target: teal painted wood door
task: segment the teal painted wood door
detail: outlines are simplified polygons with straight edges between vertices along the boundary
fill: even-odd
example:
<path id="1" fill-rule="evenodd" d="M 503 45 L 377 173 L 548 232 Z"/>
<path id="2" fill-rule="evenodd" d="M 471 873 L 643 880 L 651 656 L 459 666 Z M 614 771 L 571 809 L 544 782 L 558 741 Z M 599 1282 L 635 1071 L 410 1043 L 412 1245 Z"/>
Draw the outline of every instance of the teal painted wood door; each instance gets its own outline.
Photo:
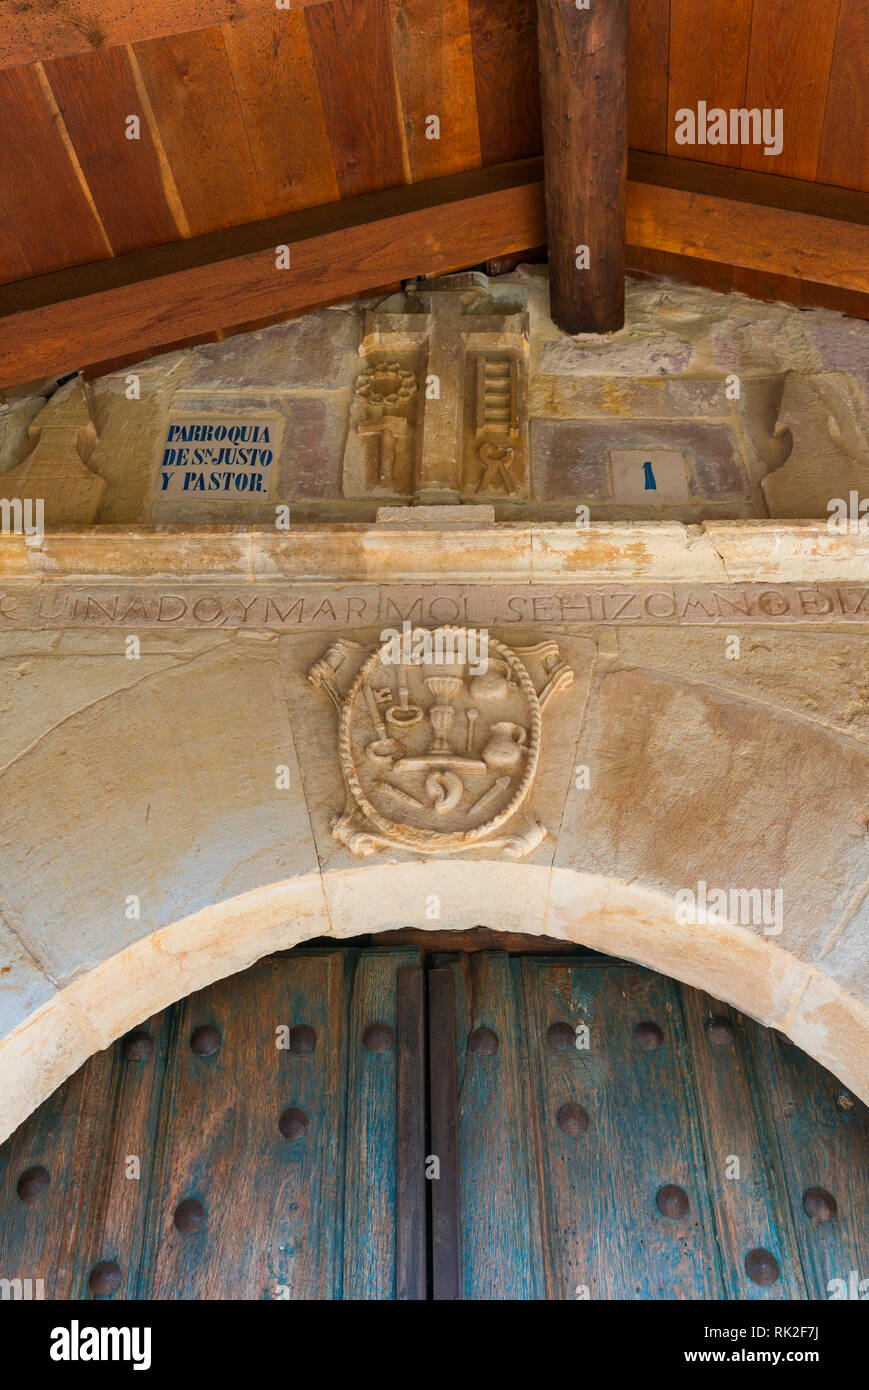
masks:
<path id="1" fill-rule="evenodd" d="M 760 1027 L 702 993 L 628 964 L 480 953 L 436 960 L 451 979 L 455 998 L 460 1296 L 466 1299 L 826 1299 L 850 1270 L 869 1271 L 869 1130 L 866 1111 L 833 1077 L 778 1035 Z"/>
<path id="2" fill-rule="evenodd" d="M 798 1049 L 702 993 L 637 967 L 600 958 L 328 947 L 307 947 L 269 959 L 181 1001 L 87 1063 L 0 1148 L 0 1284 L 5 1296 L 189 1299 L 824 1299 L 869 1278 L 869 1127 L 866 1108 Z"/>

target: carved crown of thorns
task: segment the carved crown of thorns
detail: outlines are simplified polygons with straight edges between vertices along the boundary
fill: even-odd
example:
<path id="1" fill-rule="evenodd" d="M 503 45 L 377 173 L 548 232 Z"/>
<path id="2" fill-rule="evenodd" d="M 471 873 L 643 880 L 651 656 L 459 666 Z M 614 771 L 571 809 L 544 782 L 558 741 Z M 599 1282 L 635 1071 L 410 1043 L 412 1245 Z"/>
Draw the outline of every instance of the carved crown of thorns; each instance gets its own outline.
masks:
<path id="1" fill-rule="evenodd" d="M 388 405 L 392 406 L 406 402 L 413 396 L 417 389 L 415 374 L 397 362 L 375 364 L 364 368 L 359 377 L 356 389 L 356 395 L 374 405 Z"/>

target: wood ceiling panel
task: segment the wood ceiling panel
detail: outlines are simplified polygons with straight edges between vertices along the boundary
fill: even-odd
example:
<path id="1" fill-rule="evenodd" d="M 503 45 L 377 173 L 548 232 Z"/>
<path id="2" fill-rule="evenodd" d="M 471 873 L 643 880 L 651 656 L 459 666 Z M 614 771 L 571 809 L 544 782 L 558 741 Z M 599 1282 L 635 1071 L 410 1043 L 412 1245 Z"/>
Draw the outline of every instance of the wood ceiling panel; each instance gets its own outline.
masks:
<path id="1" fill-rule="evenodd" d="M 831 74 L 831 79 L 817 176 L 818 180 L 869 191 L 869 21 L 869 7 L 866 0 L 842 0 Z"/>
<path id="2" fill-rule="evenodd" d="M 305 12 L 331 143 L 333 160 L 342 197 L 357 196 L 383 188 L 398 186 L 409 179 L 401 137 L 395 73 L 393 65 L 388 0 L 334 0 Z"/>
<path id="3" fill-rule="evenodd" d="M 33 274 L 39 274 L 63 267 L 101 259 L 111 252 L 98 219 L 93 210 L 65 142 L 62 121 L 56 119 L 35 67 L 0 69 L 0 128 L 4 134 L 0 146 L 0 201 Z M 13 245 L 3 252 L 3 259 L 16 259 Z"/>
<path id="4" fill-rule="evenodd" d="M 274 13 L 277 0 L 72 0 L 25 0 L 0 10 L 0 68 L 93 51 L 158 37 L 208 28 L 226 21 L 238 22 L 247 17 Z M 281 9 L 291 11 L 318 4 L 324 0 L 281 0 Z"/>
<path id="5" fill-rule="evenodd" d="M 104 258 L 111 249 L 120 254 L 349 197 L 533 154 L 541 149 L 535 0 L 316 0 L 292 0 L 289 12 L 251 0 L 147 0 L 148 15 L 110 0 L 86 0 L 105 14 L 136 28 L 135 49 L 109 47 L 37 66 L 0 70 L 0 284 Z M 846 189 L 869 189 L 868 0 L 831 0 L 799 8 L 787 0 L 714 0 L 698 8 L 697 0 L 631 0 L 630 145 L 656 158 L 669 147 L 680 170 L 699 159 L 714 177 L 743 169 L 797 176 Z M 675 110 L 698 103 L 785 108 L 785 148 L 778 159 L 755 147 L 674 145 Z M 636 251 L 647 270 L 676 272 L 724 286 L 729 270 L 705 246 L 705 267 L 676 243 Z M 775 247 L 768 266 L 737 266 L 732 286 L 759 295 L 796 296 Z M 855 287 L 804 286 L 800 291 L 843 306 L 859 297 Z M 142 116 L 141 140 L 126 141 L 123 122 L 129 113 Z M 222 27 L 202 28 L 214 6 L 232 16 Z M 175 29 L 200 25 L 197 32 L 152 39 L 162 23 Z M 441 118 L 441 140 L 424 138 L 428 115 Z M 819 274 L 809 247 L 805 274 Z M 0 68 L 6 30 L 0 15 Z"/>
<path id="6" fill-rule="evenodd" d="M 536 156 L 542 149 L 536 15 L 534 0 L 469 0 L 469 5 L 482 156 L 484 165 Z"/>
<path id="7" fill-rule="evenodd" d="M 265 209 L 241 109 L 220 29 L 212 29 L 134 44 L 133 48 L 192 235 L 263 218 Z"/>
<path id="8" fill-rule="evenodd" d="M 122 254 L 176 239 L 183 234 L 174 217 L 164 188 L 159 157 L 138 92 L 127 49 L 120 47 L 91 54 L 77 55 L 45 64 L 45 70 L 114 253 Z M 127 139 L 126 124 L 129 115 L 140 117 L 139 139 Z"/>
<path id="9" fill-rule="evenodd" d="M 480 165 L 481 158 L 469 16 L 467 0 L 444 0 L 436 7 L 427 0 L 390 0 L 393 51 L 412 181 L 426 180 Z M 438 140 L 427 137 L 427 120 L 436 115 L 441 126 Z"/>
<path id="10" fill-rule="evenodd" d="M 744 106 L 751 27 L 752 0 L 704 0 L 700 7 L 695 0 L 671 0 L 669 62 L 669 122 L 668 151 L 672 155 L 721 164 L 738 164 L 739 151 L 722 145 L 679 145 L 675 141 L 676 112 L 683 108 L 697 109 L 698 102 L 705 101 L 709 107 L 738 108 Z"/>
<path id="11" fill-rule="evenodd" d="M 233 25 L 224 25 L 222 31 L 267 215 L 276 215 L 337 200 L 339 194 L 324 111 L 303 13 L 293 12 L 286 14 L 272 14 Z"/>
<path id="12" fill-rule="evenodd" d="M 670 0 L 632 0 L 630 11 L 628 100 L 628 141 L 631 148 L 662 154 L 667 153 L 668 131 L 668 74 L 670 18 Z"/>
<path id="13" fill-rule="evenodd" d="M 741 167 L 812 180 L 816 177 L 839 10 L 838 0 L 823 4 L 794 6 L 791 0 L 754 0 L 746 98 L 746 107 L 783 109 L 783 148 L 780 156 L 767 156 L 762 146 L 745 145 L 741 153 Z"/>
<path id="14" fill-rule="evenodd" d="M 0 205 L 0 284 L 6 284 L 30 276 L 33 272 L 8 216 Z"/>
<path id="15" fill-rule="evenodd" d="M 142 343 L 153 346 L 221 328 L 236 328 L 270 316 L 291 315 L 389 286 L 418 274 L 445 274 L 481 262 L 493 245 L 506 255 L 540 244 L 546 236 L 539 160 L 469 172 L 394 189 L 160 247 L 49 277 L 38 277 L 0 291 L 0 387 L 37 378 L 42 372 L 35 364 L 49 361 L 57 373 L 135 352 Z M 276 270 L 274 246 L 285 242 L 293 248 L 290 270 Z"/>

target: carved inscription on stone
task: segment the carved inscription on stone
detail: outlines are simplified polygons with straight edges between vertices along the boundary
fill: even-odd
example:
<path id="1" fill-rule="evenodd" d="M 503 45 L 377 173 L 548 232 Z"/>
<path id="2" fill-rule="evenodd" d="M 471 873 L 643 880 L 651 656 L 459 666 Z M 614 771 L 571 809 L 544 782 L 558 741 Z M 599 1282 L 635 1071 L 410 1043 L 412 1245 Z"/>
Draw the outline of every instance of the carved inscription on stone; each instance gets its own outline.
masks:
<path id="1" fill-rule="evenodd" d="M 254 584 L 234 588 L 223 584 L 167 586 L 150 582 L 120 586 L 113 584 L 10 580 L 0 590 L 0 629 L 34 630 L 72 627 L 212 628 L 265 630 L 282 632 L 372 628 L 406 621 L 429 625 L 457 622 L 473 626 L 540 624 L 636 624 L 689 625 L 869 623 L 869 586 L 845 580 L 839 584 L 611 585 L 350 585 L 322 586 Z"/>
<path id="2" fill-rule="evenodd" d="M 332 821 L 333 837 L 360 856 L 391 847 L 432 854 L 485 848 L 518 859 L 533 851 L 547 831 L 525 807 L 540 760 L 544 713 L 549 700 L 573 681 L 573 671 L 561 659 L 557 643 L 549 641 L 514 651 L 489 635 L 487 662 L 477 664 L 465 659 L 474 639 L 464 628 L 441 628 L 431 634 L 433 651 L 445 651 L 446 660 L 397 663 L 390 659 L 389 643 L 369 651 L 345 639 L 335 643 L 309 672 L 309 681 L 329 693 L 338 711 L 338 753 L 347 796 L 345 810 Z"/>

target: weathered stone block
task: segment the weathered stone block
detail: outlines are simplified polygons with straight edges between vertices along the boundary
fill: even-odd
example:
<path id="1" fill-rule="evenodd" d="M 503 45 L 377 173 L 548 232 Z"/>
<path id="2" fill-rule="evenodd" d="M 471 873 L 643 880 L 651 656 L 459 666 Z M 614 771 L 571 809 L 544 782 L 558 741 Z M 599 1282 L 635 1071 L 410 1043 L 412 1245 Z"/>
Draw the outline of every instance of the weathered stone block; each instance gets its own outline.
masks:
<path id="1" fill-rule="evenodd" d="M 287 427 L 279 465 L 278 485 L 274 499 L 335 497 L 340 489 L 340 450 L 343 431 L 343 416 L 330 400 L 311 398 L 290 398 L 284 404 Z"/>
<path id="2" fill-rule="evenodd" d="M 532 465 L 535 495 L 543 500 L 565 498 L 578 501 L 600 499 L 612 494 L 611 483 L 605 487 L 604 478 L 612 479 L 611 455 L 616 452 L 635 451 L 682 454 L 687 462 L 690 496 L 685 492 L 685 501 L 750 496 L 750 487 L 734 433 L 727 426 L 698 423 L 665 424 L 632 420 L 578 422 L 532 421 Z M 651 508 L 671 499 L 650 494 L 629 500 L 646 502 Z"/>
<path id="3" fill-rule="evenodd" d="M 584 421 L 533 419 L 531 423 L 532 483 L 535 496 L 543 500 L 564 497 L 593 500 L 610 499 L 611 491 L 605 450 L 589 448 L 590 426 Z"/>
<path id="4" fill-rule="evenodd" d="M 336 390 L 350 385 L 353 373 L 353 359 L 360 336 L 360 316 L 353 308 L 325 310 L 248 334 L 235 335 L 221 343 L 199 347 L 190 371 L 181 382 L 187 388 L 220 390 L 286 390 L 288 386 L 301 390 Z"/>

